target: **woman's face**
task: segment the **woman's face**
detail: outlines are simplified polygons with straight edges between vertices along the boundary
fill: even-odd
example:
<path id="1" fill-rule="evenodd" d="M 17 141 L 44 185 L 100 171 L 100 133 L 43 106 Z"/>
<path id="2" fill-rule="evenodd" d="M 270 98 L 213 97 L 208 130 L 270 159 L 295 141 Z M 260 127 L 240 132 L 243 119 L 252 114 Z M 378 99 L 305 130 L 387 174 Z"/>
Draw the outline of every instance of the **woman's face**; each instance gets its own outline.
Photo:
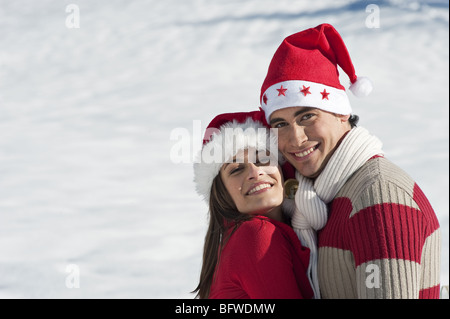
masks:
<path id="1" fill-rule="evenodd" d="M 250 156 L 250 158 L 256 158 L 256 163 L 249 162 L 249 155 L 247 149 L 234 157 L 232 163 L 225 163 L 222 167 L 220 172 L 225 186 L 238 209 L 240 213 L 251 214 L 258 214 L 277 219 L 272 215 L 281 213 L 281 204 L 283 200 L 283 179 L 279 167 L 272 164 L 266 155 L 257 154 L 256 156 Z"/>

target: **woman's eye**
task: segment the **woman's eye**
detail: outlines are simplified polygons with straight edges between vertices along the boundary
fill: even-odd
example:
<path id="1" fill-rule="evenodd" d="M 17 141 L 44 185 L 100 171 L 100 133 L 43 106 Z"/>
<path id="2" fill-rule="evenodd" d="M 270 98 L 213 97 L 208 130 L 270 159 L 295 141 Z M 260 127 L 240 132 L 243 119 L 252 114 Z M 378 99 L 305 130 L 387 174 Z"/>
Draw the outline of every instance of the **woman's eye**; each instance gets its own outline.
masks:
<path id="1" fill-rule="evenodd" d="M 242 170 L 242 167 L 239 165 L 230 169 L 230 175 L 234 174 Z"/>

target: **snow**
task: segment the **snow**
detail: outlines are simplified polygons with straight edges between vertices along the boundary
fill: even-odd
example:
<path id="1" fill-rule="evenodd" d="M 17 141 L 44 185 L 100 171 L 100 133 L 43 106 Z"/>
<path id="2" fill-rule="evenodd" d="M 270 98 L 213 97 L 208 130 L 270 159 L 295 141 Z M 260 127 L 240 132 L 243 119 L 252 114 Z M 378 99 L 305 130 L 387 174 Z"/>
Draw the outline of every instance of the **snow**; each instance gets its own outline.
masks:
<path id="1" fill-rule="evenodd" d="M 135 1 L 117 0 L 68 0 L 0 1 L 0 298 L 191 298 L 199 276 L 203 241 L 207 223 L 207 208 L 193 188 L 192 153 L 187 163 L 175 163 L 170 151 L 179 142 L 170 136 L 177 128 L 188 132 L 188 150 L 193 152 L 199 135 L 193 121 L 202 121 L 201 133 L 216 113 L 257 110 L 261 85 L 273 53 L 285 36 L 325 22 L 334 24 L 347 44 L 358 74 L 368 76 L 374 84 L 374 92 L 368 97 L 359 100 L 349 94 L 354 112 L 360 116 L 360 124 L 383 140 L 386 156 L 412 176 L 427 195 L 438 216 L 442 229 L 442 283 L 448 285 L 449 259 L 449 10 L 447 0 L 387 0 L 383 1 L 195 0 Z M 80 28 L 68 28 L 65 22 L 74 11 L 65 12 L 69 3 L 79 7 Z M 375 4 L 379 10 L 379 28 L 368 28 L 368 4 Z M 349 82 L 342 73 L 342 83 Z"/>

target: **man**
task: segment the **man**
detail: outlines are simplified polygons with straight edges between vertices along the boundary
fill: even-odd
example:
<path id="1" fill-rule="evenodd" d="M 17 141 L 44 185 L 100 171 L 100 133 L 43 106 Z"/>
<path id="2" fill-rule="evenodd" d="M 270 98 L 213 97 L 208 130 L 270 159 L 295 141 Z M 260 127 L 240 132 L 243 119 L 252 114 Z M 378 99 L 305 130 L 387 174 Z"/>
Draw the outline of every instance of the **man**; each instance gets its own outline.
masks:
<path id="1" fill-rule="evenodd" d="M 356 96 L 364 96 L 370 93 L 371 85 L 369 79 L 357 77 L 347 49 L 339 34 L 331 25 L 325 24 L 288 36 L 276 50 L 261 90 L 261 106 L 271 127 L 278 129 L 279 150 L 285 158 L 295 169 L 295 176 L 299 183 L 295 198 L 295 211 L 292 218 L 292 225 L 303 244 L 311 249 L 309 275 L 317 298 L 439 298 L 440 256 L 440 227 L 436 216 L 426 197 L 415 182 L 407 174 L 384 157 L 381 142 L 364 128 L 356 126 L 358 118 L 351 114 L 351 107 L 344 87 L 339 83 L 338 65 L 345 71 L 352 84 L 350 89 Z"/>

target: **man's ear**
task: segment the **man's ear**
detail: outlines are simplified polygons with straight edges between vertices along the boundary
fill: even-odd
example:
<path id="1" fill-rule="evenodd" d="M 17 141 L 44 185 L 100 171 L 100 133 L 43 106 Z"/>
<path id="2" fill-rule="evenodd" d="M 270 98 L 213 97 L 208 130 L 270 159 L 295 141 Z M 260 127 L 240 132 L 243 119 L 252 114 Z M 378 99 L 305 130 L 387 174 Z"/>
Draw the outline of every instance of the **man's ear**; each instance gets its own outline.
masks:
<path id="1" fill-rule="evenodd" d="M 351 114 L 344 115 L 338 114 L 336 114 L 336 118 L 337 116 L 342 123 L 347 122 L 348 122 L 349 118 L 350 118 Z"/>

